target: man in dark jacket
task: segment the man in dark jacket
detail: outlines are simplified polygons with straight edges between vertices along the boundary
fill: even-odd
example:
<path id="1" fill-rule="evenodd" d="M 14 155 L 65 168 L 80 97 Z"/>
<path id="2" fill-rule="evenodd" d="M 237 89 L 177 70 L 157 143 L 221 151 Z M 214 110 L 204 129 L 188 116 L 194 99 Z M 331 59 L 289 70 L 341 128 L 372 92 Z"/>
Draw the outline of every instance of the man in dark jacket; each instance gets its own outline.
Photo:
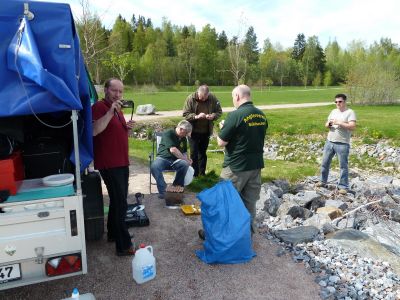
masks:
<path id="1" fill-rule="evenodd" d="M 193 131 L 189 140 L 190 146 L 191 158 L 193 162 L 194 176 L 205 175 L 207 160 L 206 152 L 209 144 L 209 138 L 212 134 L 213 130 L 213 122 L 221 116 L 222 110 L 218 99 L 211 93 L 210 93 L 207 85 L 201 85 L 196 92 L 187 97 L 183 110 L 183 117 L 193 125 Z"/>

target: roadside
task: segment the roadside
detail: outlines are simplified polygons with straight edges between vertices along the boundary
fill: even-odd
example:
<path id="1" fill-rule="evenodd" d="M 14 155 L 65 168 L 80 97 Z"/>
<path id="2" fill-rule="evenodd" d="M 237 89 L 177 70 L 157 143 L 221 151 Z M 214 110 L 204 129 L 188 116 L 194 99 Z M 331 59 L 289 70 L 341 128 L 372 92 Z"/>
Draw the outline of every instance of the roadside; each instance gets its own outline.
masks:
<path id="1" fill-rule="evenodd" d="M 319 287 L 314 281 L 314 276 L 306 273 L 302 263 L 294 263 L 290 255 L 277 256 L 280 247 L 259 234 L 255 235 L 253 245 L 257 255 L 253 260 L 246 264 L 224 265 L 206 265 L 195 256 L 194 250 L 201 249 L 202 244 L 197 235 L 197 231 L 201 226 L 201 216 L 184 216 L 180 210 L 167 209 L 164 202 L 158 199 L 156 194 L 149 194 L 148 185 L 149 175 L 147 166 L 138 164 L 133 160 L 131 167 L 129 194 L 128 202 L 132 203 L 136 192 L 145 193 L 144 203 L 150 220 L 150 227 L 129 228 L 135 235 L 136 243 L 144 243 L 153 247 L 157 265 L 157 274 L 154 280 L 139 286 L 132 280 L 131 257 L 116 257 L 114 244 L 107 243 L 105 234 L 101 240 L 87 243 L 88 267 L 88 274 L 50 282 L 22 287 L 0 292 L 0 299 L 61 299 L 65 297 L 64 291 L 77 287 L 82 294 L 89 292 L 93 293 L 97 299 L 214 299 L 318 299 Z M 194 194 L 190 193 L 185 196 L 185 202 L 191 204 L 197 201 Z M 105 203 L 109 203 L 104 185 Z"/>
<path id="2" fill-rule="evenodd" d="M 332 102 L 322 102 L 318 103 L 311 103 L 289 104 L 285 104 L 265 105 L 257 106 L 259 109 L 264 110 L 280 109 L 289 108 L 299 108 L 312 107 L 332 105 Z M 178 117 L 182 116 L 182 110 L 174 110 L 170 111 L 164 111 L 156 112 L 156 114 L 150 115 L 141 115 L 133 114 L 133 119 L 136 121 L 144 121 L 157 119 L 162 118 L 174 117 Z M 229 112 L 234 110 L 234 106 L 230 107 L 226 107 L 222 108 L 223 112 Z M 130 120 L 130 114 L 125 114 L 125 119 Z"/>

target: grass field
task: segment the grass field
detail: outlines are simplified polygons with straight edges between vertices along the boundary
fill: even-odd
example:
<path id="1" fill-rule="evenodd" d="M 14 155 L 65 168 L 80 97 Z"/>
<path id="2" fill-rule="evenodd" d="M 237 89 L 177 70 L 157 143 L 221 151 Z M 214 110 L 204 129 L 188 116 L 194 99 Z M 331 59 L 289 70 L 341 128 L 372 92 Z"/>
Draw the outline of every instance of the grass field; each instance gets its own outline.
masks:
<path id="1" fill-rule="evenodd" d="M 343 87 L 314 88 L 294 87 L 272 87 L 270 90 L 266 89 L 262 90 L 256 89 L 252 89 L 252 96 L 253 102 L 257 105 L 284 104 L 290 103 L 331 102 L 335 94 L 344 92 Z M 124 99 L 133 99 L 135 103 L 135 106 L 143 104 L 154 104 L 157 111 L 179 110 L 183 108 L 184 101 L 189 94 L 195 91 L 195 87 L 187 88 L 181 88 L 184 90 L 178 91 L 160 91 L 153 93 L 145 93 L 139 92 L 129 86 L 125 88 Z M 231 92 L 234 87 L 210 87 L 210 91 L 215 94 L 221 103 L 222 107 L 231 107 L 232 103 Z"/>
<path id="2" fill-rule="evenodd" d="M 310 135 L 316 136 L 323 142 L 326 137 L 327 131 L 324 125 L 326 119 L 330 111 L 335 105 L 325 107 L 317 107 L 297 109 L 287 109 L 271 110 L 265 111 L 269 122 L 266 141 L 268 144 L 268 137 L 287 139 L 306 139 Z M 388 139 L 395 145 L 400 146 L 400 123 L 398 119 L 400 115 L 400 105 L 394 106 L 357 106 L 351 107 L 355 110 L 357 117 L 357 128 L 352 135 L 361 140 L 362 143 L 375 143 L 382 138 Z M 265 167 L 262 171 L 262 176 L 263 182 L 275 179 L 286 179 L 293 183 L 307 176 L 315 175 L 318 173 L 319 165 L 311 161 L 299 161 L 265 160 Z M 220 152 L 212 152 L 208 154 L 208 162 L 207 177 L 196 179 L 190 186 L 193 191 L 198 191 L 218 181 L 218 176 L 220 173 L 224 155 Z M 130 139 L 130 155 L 136 159 L 144 163 L 148 163 L 148 155 L 151 150 L 151 141 L 146 141 Z M 209 150 L 219 149 L 214 138 L 210 143 Z M 171 125 L 171 119 L 167 121 Z"/>

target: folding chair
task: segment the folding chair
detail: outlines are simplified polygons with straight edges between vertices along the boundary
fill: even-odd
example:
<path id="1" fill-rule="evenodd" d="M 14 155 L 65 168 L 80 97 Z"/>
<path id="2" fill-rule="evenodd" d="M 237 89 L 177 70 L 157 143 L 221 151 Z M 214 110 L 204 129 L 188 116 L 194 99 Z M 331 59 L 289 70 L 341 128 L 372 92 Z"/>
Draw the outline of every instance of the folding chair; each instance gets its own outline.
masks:
<path id="1" fill-rule="evenodd" d="M 152 142 L 152 151 L 149 155 L 149 189 L 150 195 L 152 192 L 152 186 L 156 186 L 156 183 L 151 173 L 151 165 L 152 163 L 155 159 L 157 154 L 158 148 L 160 144 L 162 136 L 162 132 L 155 132 L 153 133 Z M 165 173 L 172 173 L 170 174 L 177 173 L 173 170 L 166 170 L 162 172 Z M 187 140 L 187 144 L 189 148 L 189 143 Z"/>
<path id="2" fill-rule="evenodd" d="M 149 189 L 150 195 L 152 192 L 152 185 L 155 185 L 156 187 L 156 182 L 152 182 L 153 180 L 153 178 L 151 172 L 151 165 L 154 160 L 155 160 L 160 142 L 161 142 L 162 132 L 154 132 L 152 138 L 152 151 L 153 152 L 149 153 Z"/>

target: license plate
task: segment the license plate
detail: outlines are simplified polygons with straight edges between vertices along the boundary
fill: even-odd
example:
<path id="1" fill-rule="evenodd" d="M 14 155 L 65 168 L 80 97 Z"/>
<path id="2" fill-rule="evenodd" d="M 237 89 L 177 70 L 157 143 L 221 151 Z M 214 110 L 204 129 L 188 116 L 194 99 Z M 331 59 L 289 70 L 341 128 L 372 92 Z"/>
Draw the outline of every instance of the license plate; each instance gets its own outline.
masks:
<path id="1" fill-rule="evenodd" d="M 21 279 L 20 264 L 11 264 L 13 265 L 8 265 L 0 266 L 0 285 L 1 283 L 5 283 L 7 282 Z"/>

